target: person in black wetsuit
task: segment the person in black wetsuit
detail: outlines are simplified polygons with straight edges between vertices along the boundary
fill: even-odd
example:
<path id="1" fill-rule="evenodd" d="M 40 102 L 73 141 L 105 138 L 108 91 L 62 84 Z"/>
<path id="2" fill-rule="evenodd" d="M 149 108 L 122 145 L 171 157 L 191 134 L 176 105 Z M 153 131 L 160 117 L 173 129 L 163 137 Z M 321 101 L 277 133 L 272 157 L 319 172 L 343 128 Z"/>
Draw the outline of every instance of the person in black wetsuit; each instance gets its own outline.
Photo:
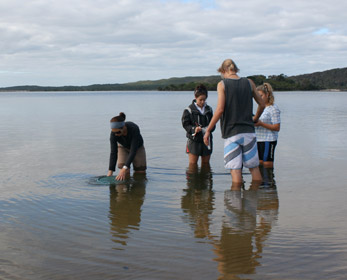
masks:
<path id="1" fill-rule="evenodd" d="M 111 149 L 109 163 L 109 170 L 107 176 L 112 176 L 114 171 L 115 171 L 115 167 L 118 161 L 118 167 L 120 170 L 119 174 L 116 176 L 116 180 L 125 180 L 126 175 L 130 174 L 130 165 L 133 164 L 134 171 L 139 172 L 145 173 L 146 169 L 146 154 L 144 146 L 144 142 L 142 136 L 141 136 L 139 127 L 135 123 L 131 122 L 125 122 L 126 116 L 122 111 L 118 116 L 114 117 L 110 120 L 111 130 L 110 141 Z"/>

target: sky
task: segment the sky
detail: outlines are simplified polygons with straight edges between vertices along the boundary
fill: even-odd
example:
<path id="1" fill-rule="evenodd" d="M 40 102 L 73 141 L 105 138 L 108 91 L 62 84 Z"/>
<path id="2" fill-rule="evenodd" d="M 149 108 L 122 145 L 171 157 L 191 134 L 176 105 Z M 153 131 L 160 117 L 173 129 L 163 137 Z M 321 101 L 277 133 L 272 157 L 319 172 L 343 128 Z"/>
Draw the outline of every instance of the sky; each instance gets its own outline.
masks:
<path id="1" fill-rule="evenodd" d="M 174 77 L 217 75 L 217 69 L 226 58 L 232 58 L 240 69 L 241 76 L 262 74 L 266 76 L 284 74 L 289 76 L 347 67 L 347 1 L 335 0 L 326 1 L 320 0 L 214 0 L 23 0 L 0 0 L 0 87 L 23 85 L 55 86 L 118 83 L 163 79 Z"/>

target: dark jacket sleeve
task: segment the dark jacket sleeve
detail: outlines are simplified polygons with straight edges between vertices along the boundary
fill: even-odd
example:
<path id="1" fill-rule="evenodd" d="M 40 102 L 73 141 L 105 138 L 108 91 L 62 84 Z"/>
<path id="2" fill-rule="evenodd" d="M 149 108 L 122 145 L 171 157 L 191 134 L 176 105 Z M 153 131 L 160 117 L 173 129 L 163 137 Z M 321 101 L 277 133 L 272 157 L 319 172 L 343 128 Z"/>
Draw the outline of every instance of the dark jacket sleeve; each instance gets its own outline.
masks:
<path id="1" fill-rule="evenodd" d="M 140 131 L 139 131 L 138 127 L 134 127 L 132 131 L 132 137 L 130 146 L 130 150 L 129 155 L 125 164 L 128 168 L 129 168 L 135 157 L 138 149 L 140 147 L 141 139 Z"/>
<path id="2" fill-rule="evenodd" d="M 111 132 L 110 139 L 110 147 L 111 149 L 109 163 L 109 170 L 114 171 L 116 166 L 118 154 L 118 146 L 115 135 L 112 133 Z"/>
<path id="3" fill-rule="evenodd" d="M 188 135 L 191 135 L 195 133 L 195 131 L 196 125 L 192 123 L 191 119 L 191 115 L 189 111 L 186 109 L 185 109 L 182 116 L 181 120 L 183 128 L 185 129 Z"/>

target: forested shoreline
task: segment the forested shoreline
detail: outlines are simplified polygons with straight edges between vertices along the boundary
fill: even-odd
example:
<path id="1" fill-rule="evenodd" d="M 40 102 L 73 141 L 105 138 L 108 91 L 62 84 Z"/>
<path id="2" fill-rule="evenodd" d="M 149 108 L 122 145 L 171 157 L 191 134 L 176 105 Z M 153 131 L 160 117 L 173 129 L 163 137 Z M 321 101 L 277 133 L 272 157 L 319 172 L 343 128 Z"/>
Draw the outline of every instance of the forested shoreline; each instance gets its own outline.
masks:
<path id="1" fill-rule="evenodd" d="M 222 78 L 218 75 L 212 76 L 203 76 L 191 77 L 173 78 L 150 81 L 142 81 L 120 84 L 97 84 L 85 86 L 63 86 L 59 87 L 47 86 L 34 86 L 26 85 L 0 88 L 0 91 L 126 91 L 148 90 L 171 91 L 193 91 L 196 85 L 202 83 L 206 85 L 209 90 L 216 90 L 217 84 Z M 257 85 L 267 82 L 271 84 L 275 91 L 299 91 L 322 90 L 334 90 L 347 91 L 347 67 L 328 70 L 326 71 L 294 76 L 287 76 L 283 74 L 277 75 L 272 75 L 267 77 L 263 75 L 258 75 L 248 76 Z"/>

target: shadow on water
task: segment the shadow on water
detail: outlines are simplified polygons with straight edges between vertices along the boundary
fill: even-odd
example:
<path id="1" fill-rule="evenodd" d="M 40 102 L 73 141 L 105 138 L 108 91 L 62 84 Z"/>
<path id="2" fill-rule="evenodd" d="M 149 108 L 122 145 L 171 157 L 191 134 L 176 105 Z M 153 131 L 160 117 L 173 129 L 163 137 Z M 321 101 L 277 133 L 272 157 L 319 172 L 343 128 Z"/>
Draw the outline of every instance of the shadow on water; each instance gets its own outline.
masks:
<path id="1" fill-rule="evenodd" d="M 109 213 L 110 225 L 110 229 L 112 236 L 112 241 L 119 245 L 126 246 L 127 244 L 127 240 L 131 231 L 139 230 L 141 219 L 142 206 L 145 198 L 147 178 L 145 174 L 134 174 L 132 180 L 124 183 L 110 184 L 110 208 Z M 123 250 L 118 245 L 116 249 Z"/>

